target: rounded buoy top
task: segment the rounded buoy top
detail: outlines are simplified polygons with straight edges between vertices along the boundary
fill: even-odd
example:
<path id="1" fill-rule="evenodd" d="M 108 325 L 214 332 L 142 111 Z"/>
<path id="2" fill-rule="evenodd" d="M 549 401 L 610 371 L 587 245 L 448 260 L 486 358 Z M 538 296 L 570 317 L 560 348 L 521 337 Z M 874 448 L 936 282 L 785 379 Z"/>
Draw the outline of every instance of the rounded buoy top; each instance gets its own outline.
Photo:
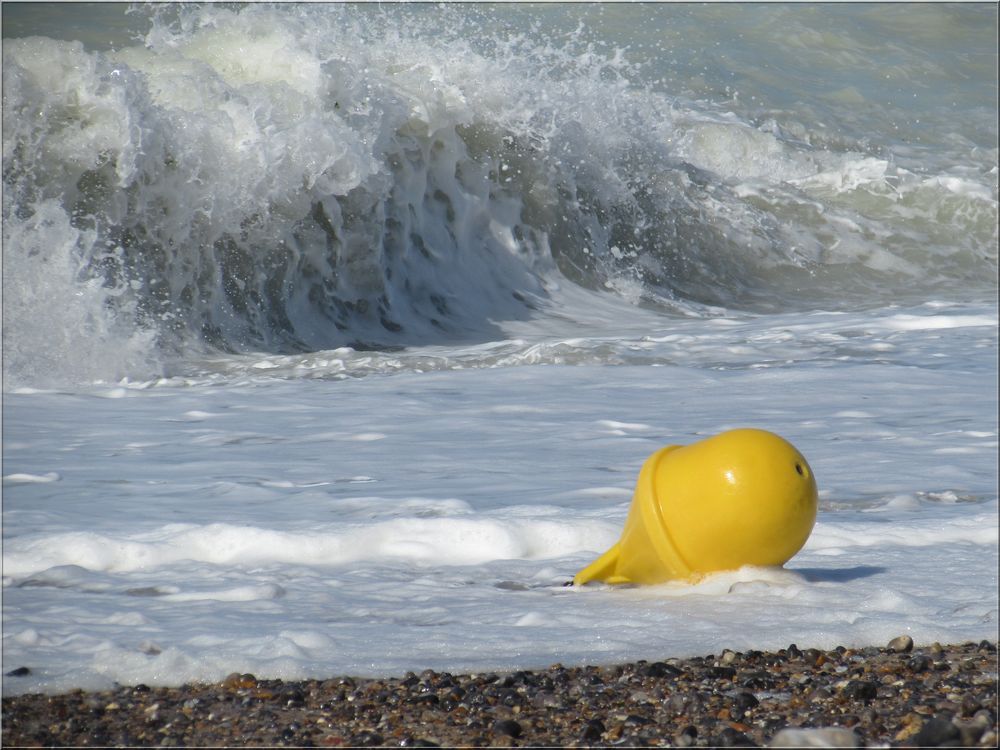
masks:
<path id="1" fill-rule="evenodd" d="M 784 564 L 803 547 L 814 525 L 818 506 L 818 490 L 812 470 L 805 458 L 793 445 L 778 435 L 764 430 L 744 428 L 732 430 L 666 453 L 658 463 L 654 481 L 657 501 L 665 527 L 677 554 L 693 572 L 735 569 L 745 565 L 771 566 Z"/>

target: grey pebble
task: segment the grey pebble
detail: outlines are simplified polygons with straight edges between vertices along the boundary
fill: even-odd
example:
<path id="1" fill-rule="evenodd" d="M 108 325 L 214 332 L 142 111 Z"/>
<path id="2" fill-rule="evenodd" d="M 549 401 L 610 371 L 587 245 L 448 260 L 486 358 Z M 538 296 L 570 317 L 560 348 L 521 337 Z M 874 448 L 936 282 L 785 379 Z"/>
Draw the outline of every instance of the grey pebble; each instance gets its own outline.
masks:
<path id="1" fill-rule="evenodd" d="M 982 722 L 974 719 L 973 721 L 956 721 L 954 723 L 960 733 L 963 746 L 971 746 L 977 744 L 980 739 L 990 725 L 990 722 Z"/>
<path id="2" fill-rule="evenodd" d="M 934 717 L 926 721 L 913 739 L 914 744 L 920 747 L 932 747 L 939 746 L 945 743 L 961 739 L 961 730 L 950 721 Z"/>
<path id="3" fill-rule="evenodd" d="M 877 696 L 877 683 L 864 680 L 851 680 L 842 690 L 842 695 L 846 698 L 857 700 L 869 701 L 874 700 Z"/>
<path id="4" fill-rule="evenodd" d="M 759 705 L 759 701 L 752 693 L 743 691 L 736 694 L 733 699 L 733 713 L 737 718 L 741 718 L 748 712 Z"/>
<path id="5" fill-rule="evenodd" d="M 806 729 L 786 728 L 779 731 L 772 739 L 769 744 L 770 747 L 784 748 L 808 747 L 831 748 L 855 748 L 860 747 L 859 737 L 850 729 L 836 727 L 828 727 L 826 728 Z"/>
<path id="6" fill-rule="evenodd" d="M 908 653 L 912 651 L 914 644 L 913 639 L 908 635 L 902 635 L 893 639 L 888 643 L 887 648 L 889 651 L 897 653 Z"/>

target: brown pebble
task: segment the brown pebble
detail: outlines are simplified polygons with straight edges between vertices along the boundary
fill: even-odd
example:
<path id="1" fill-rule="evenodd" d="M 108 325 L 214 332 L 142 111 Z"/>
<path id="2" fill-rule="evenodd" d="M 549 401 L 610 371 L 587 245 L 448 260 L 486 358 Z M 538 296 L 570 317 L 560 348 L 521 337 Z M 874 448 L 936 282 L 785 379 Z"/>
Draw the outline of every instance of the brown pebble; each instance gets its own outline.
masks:
<path id="1" fill-rule="evenodd" d="M 257 683 L 256 678 L 251 674 L 242 674 L 234 672 L 227 676 L 222 683 L 222 687 L 229 690 L 244 689 L 256 687 Z"/>

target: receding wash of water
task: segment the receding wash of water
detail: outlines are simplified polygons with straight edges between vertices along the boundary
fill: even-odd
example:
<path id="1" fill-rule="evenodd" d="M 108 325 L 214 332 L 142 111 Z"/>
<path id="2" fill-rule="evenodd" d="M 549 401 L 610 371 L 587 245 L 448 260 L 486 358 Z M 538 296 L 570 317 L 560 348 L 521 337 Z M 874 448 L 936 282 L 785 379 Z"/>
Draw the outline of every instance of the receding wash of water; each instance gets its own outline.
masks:
<path id="1" fill-rule="evenodd" d="M 725 648 L 880 644 L 905 632 L 919 644 L 995 638 L 997 623 L 997 9 L 995 4 L 91 4 L 3 4 L 3 653 L 5 694 L 220 679 L 234 670 L 269 677 L 401 674 L 410 669 L 508 669 L 693 655 Z M 752 568 L 638 588 L 561 585 L 618 539 L 642 462 L 657 450 L 744 426 L 781 434 L 807 458 L 819 489 L 819 510 L 810 540 L 783 568 Z"/>

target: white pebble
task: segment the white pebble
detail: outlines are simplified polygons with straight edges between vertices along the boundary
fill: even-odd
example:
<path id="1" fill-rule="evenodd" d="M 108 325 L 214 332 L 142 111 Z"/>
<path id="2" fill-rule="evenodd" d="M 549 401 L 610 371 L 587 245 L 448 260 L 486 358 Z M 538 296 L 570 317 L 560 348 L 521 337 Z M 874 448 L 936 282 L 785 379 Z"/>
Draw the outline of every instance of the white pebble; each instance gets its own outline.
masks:
<path id="1" fill-rule="evenodd" d="M 827 728 L 807 729 L 784 728 L 774 736 L 769 744 L 770 747 L 792 748 L 803 747 L 834 748 L 838 747 L 855 748 L 860 746 L 857 735 L 851 730 L 844 728 L 831 727 Z"/>

